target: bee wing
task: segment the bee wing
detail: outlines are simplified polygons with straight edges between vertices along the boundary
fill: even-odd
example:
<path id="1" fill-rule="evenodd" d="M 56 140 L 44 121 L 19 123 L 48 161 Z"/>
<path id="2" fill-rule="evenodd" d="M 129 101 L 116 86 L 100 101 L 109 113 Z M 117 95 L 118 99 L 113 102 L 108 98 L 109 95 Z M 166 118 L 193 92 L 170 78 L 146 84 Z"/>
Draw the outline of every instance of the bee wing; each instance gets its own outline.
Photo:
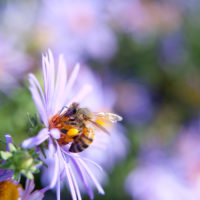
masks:
<path id="1" fill-rule="evenodd" d="M 96 122 L 91 120 L 89 120 L 91 123 L 100 129 L 104 132 L 109 135 L 111 135 L 109 131 L 105 128 Z"/>
<path id="2" fill-rule="evenodd" d="M 123 118 L 120 116 L 116 114 L 112 113 L 111 113 L 100 112 L 96 114 L 96 116 L 104 119 L 109 121 L 113 123 L 115 123 L 119 121 L 122 121 Z"/>

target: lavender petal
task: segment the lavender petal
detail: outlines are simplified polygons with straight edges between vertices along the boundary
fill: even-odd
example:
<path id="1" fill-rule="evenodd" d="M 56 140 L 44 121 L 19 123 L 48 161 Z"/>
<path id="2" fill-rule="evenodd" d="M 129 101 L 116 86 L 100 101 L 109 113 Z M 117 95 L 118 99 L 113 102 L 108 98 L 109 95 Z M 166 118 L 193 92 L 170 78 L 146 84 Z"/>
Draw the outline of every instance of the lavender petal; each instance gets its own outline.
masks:
<path id="1" fill-rule="evenodd" d="M 58 139 L 60 138 L 60 131 L 57 129 L 51 129 L 50 132 L 50 134 L 53 138 Z"/>
<path id="2" fill-rule="evenodd" d="M 45 141 L 49 136 L 48 133 L 48 129 L 46 128 L 42 129 L 38 134 L 39 135 L 26 139 L 24 142 L 23 140 L 22 147 L 25 148 L 30 148 L 38 145 Z"/>
<path id="3" fill-rule="evenodd" d="M 59 162 L 58 154 L 56 152 L 54 155 L 55 163 L 54 170 L 51 182 L 49 186 L 51 188 L 52 188 L 56 185 L 58 178 L 59 174 L 60 176 Z"/>
<path id="4" fill-rule="evenodd" d="M 39 113 L 43 122 L 46 125 L 44 126 L 48 126 L 48 122 L 47 118 L 44 103 L 43 105 L 41 97 L 35 85 L 31 85 L 29 88 L 30 92 L 31 90 L 32 97 Z"/>
<path id="5" fill-rule="evenodd" d="M 31 73 L 29 75 L 29 81 L 31 85 L 35 85 L 38 89 L 42 98 L 43 105 L 44 103 L 45 105 L 45 100 L 43 91 L 40 85 L 40 84 L 35 76 Z"/>
<path id="6" fill-rule="evenodd" d="M 77 94 L 74 98 L 73 96 L 73 99 L 70 101 L 71 102 L 67 104 L 71 104 L 73 102 L 81 102 L 93 89 L 92 85 L 88 84 L 85 84 Z"/>
<path id="7" fill-rule="evenodd" d="M 54 113 L 63 107 L 64 103 L 64 100 L 63 95 L 65 92 L 65 88 L 67 80 L 67 69 L 63 55 L 60 55 L 59 60 L 58 71 L 57 69 L 56 83 L 53 101 L 54 101 L 54 109 L 53 113 Z"/>
<path id="8" fill-rule="evenodd" d="M 58 176 L 56 190 L 56 194 L 57 200 L 60 200 L 60 176 Z"/>
<path id="9" fill-rule="evenodd" d="M 71 164 L 68 165 L 70 174 L 71 174 L 72 180 L 73 181 L 76 192 L 78 199 L 78 200 L 82 200 L 80 191 L 75 177 L 72 169 L 70 165 Z"/>
<path id="10" fill-rule="evenodd" d="M 72 198 L 73 200 L 77 200 L 76 192 L 74 186 L 71 175 L 69 169 L 68 165 L 70 165 L 68 163 L 64 162 L 65 170 L 67 178 L 68 183 L 71 193 Z"/>
<path id="11" fill-rule="evenodd" d="M 64 99 L 66 100 L 64 102 L 68 101 L 67 100 L 68 95 L 70 92 L 76 79 L 77 78 L 80 67 L 79 63 L 78 65 L 77 63 L 76 66 L 75 65 L 74 69 L 71 74 L 69 80 L 66 85 L 65 92 L 66 95 Z"/>
<path id="12" fill-rule="evenodd" d="M 4 169 L 0 169 L 0 182 L 1 182 L 8 179 L 12 177 L 13 173 L 11 170 Z"/>
<path id="13" fill-rule="evenodd" d="M 85 163 L 79 158 L 80 159 L 78 159 L 80 163 L 85 169 L 88 174 L 94 183 L 99 192 L 99 193 L 104 195 L 105 193 L 99 182 L 97 180 L 92 173 Z"/>
<path id="14" fill-rule="evenodd" d="M 86 190 L 90 198 L 90 199 L 94 199 L 94 194 L 92 189 L 88 182 L 86 177 L 79 163 L 77 162 L 75 158 L 71 156 L 72 157 L 70 157 L 79 175 L 81 179 L 83 184 L 84 184 Z"/>

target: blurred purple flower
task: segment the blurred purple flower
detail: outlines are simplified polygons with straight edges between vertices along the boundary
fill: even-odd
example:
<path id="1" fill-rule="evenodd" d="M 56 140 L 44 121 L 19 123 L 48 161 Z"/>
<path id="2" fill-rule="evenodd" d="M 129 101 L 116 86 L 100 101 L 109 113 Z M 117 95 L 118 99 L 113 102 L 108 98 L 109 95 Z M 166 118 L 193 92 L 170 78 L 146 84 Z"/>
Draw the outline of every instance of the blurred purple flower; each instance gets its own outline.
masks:
<path id="1" fill-rule="evenodd" d="M 18 49 L 15 49 L 15 42 L 2 35 L 0 35 L 0 84 L 0 89 L 6 93 L 17 86 L 19 81 L 20 80 L 21 80 L 30 67 L 31 66 L 30 61 L 30 60 L 26 54 Z"/>
<path id="2" fill-rule="evenodd" d="M 74 1 L 67 0 L 65 1 L 58 1 L 60 2 L 52 1 L 50 4 L 47 0 L 41 10 L 40 22 L 37 29 L 49 29 L 50 37 L 49 41 L 54 49 L 57 48 L 57 50 L 65 53 L 71 61 L 84 59 L 86 55 L 87 56 L 97 59 L 106 59 L 111 57 L 115 53 L 116 49 L 116 39 L 115 35 L 109 27 L 107 23 L 106 14 L 106 6 L 102 1 L 96 0 L 98 1 L 85 0 L 84 2 L 80 0 Z"/>
<path id="3" fill-rule="evenodd" d="M 126 181 L 126 185 L 125 186 L 127 191 L 133 199 L 136 198 L 139 200 L 191 200 L 189 199 L 196 200 L 200 199 L 200 137 L 199 133 L 200 129 L 200 125 L 199 120 L 193 122 L 188 126 L 181 129 L 179 137 L 176 138 L 174 142 L 174 146 L 167 151 L 161 151 L 163 153 L 155 156 L 154 150 L 143 157 L 141 156 L 141 160 L 138 166 L 131 172 Z M 154 157 L 151 156 L 154 151 Z"/>
<path id="4" fill-rule="evenodd" d="M 160 165 L 159 163 L 157 164 L 149 164 L 145 166 L 141 166 L 135 169 L 129 176 L 126 182 L 126 186 L 127 192 L 131 195 L 133 199 L 136 198 L 139 200 L 187 200 L 191 199 L 195 200 L 199 199 L 199 196 L 191 186 L 191 185 L 186 182 L 185 183 L 184 177 L 180 177 L 175 171 L 168 166 L 166 166 L 163 164 Z"/>
<path id="5" fill-rule="evenodd" d="M 185 47 L 184 40 L 183 36 L 181 32 L 177 32 L 175 33 L 169 34 L 165 37 L 163 39 L 161 42 L 161 63 L 163 67 L 168 66 L 177 66 L 178 63 L 180 67 L 181 65 L 181 63 L 185 61 L 188 57 Z"/>
<path id="6" fill-rule="evenodd" d="M 101 186 L 85 162 L 91 163 L 97 167 L 97 168 L 101 169 L 99 165 L 88 159 L 82 157 L 81 155 L 72 153 L 68 151 L 68 145 L 64 146 L 60 146 L 56 140 L 60 138 L 60 133 L 58 129 L 49 129 L 49 120 L 55 115 L 62 109 L 64 105 L 68 105 L 73 102 L 79 102 L 86 95 L 91 91 L 92 87 L 91 85 L 83 85 L 81 90 L 78 93 L 78 94 L 70 99 L 72 95 L 68 95 L 72 92 L 73 85 L 77 77 L 79 70 L 79 65 L 76 65 L 70 76 L 69 80 L 67 82 L 67 69 L 62 55 L 60 55 L 59 60 L 58 68 L 55 67 L 54 60 L 52 53 L 49 50 L 48 55 L 43 56 L 43 71 L 44 89 L 44 93 L 38 81 L 33 74 L 29 75 L 30 86 L 30 90 L 38 111 L 40 115 L 42 121 L 45 127 L 39 132 L 37 136 L 30 138 L 26 140 L 22 143 L 22 147 L 27 148 L 39 145 L 43 142 L 48 139 L 49 143 L 47 154 L 51 159 L 54 159 L 53 168 L 54 170 L 52 174 L 50 186 L 48 187 L 53 188 L 56 184 L 57 195 L 57 199 L 60 200 L 60 190 L 61 180 L 66 179 L 70 188 L 71 194 L 73 200 L 77 199 L 81 200 L 81 196 L 78 184 L 77 179 L 81 180 L 82 184 L 84 185 L 87 192 L 92 200 L 94 196 L 89 180 L 90 182 L 91 180 L 101 194 L 105 194 Z"/>
<path id="7" fill-rule="evenodd" d="M 120 112 L 124 114 L 124 115 L 127 119 L 126 120 L 137 125 L 139 125 L 143 124 L 147 122 L 151 119 L 153 112 L 154 109 L 150 94 L 150 92 L 142 84 L 130 82 L 122 82 L 124 83 L 120 83 L 117 87 L 117 97 L 118 101 L 117 102 L 117 106 Z M 124 102 L 124 98 L 126 98 L 126 102 Z"/>
<path id="8" fill-rule="evenodd" d="M 141 42 L 143 42 L 144 37 L 150 36 L 156 33 L 162 33 L 171 32 L 178 29 L 180 25 L 181 21 L 181 14 L 180 10 L 177 5 L 171 2 L 167 2 L 163 1 L 164 2 L 150 1 L 133 0 L 121 1 L 116 1 L 112 0 L 114 1 L 110 1 L 110 20 L 114 23 L 117 28 L 122 29 L 123 32 L 127 32 L 133 35 L 134 39 L 140 39 Z"/>

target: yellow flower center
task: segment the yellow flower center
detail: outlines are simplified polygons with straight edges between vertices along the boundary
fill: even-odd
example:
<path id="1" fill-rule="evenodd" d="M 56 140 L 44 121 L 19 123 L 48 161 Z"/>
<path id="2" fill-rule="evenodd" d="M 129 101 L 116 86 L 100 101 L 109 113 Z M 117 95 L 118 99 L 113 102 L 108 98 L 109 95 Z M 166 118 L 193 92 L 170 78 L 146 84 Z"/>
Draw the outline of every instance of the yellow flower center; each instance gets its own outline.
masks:
<path id="1" fill-rule="evenodd" d="M 20 196 L 18 189 L 18 188 L 22 186 L 20 184 L 18 185 L 15 184 L 11 181 L 2 181 L 4 182 L 0 182 L 0 200 L 18 200 L 18 199 Z"/>

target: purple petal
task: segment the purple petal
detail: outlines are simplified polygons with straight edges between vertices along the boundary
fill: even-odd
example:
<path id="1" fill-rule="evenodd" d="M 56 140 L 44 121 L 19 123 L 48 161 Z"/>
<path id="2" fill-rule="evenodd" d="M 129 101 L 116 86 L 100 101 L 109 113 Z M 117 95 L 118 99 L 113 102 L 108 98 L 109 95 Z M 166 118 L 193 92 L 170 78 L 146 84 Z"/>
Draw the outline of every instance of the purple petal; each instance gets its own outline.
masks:
<path id="1" fill-rule="evenodd" d="M 55 145 L 54 146 L 51 136 L 49 139 L 48 148 L 50 155 L 53 155 L 54 154 L 56 150 Z"/>
<path id="2" fill-rule="evenodd" d="M 66 175 L 69 187 L 70 188 L 71 194 L 73 200 L 77 200 L 77 198 L 74 186 L 70 172 L 68 167 L 69 163 L 67 162 L 66 161 L 65 157 L 62 153 L 58 144 L 57 145 L 57 149 L 59 156 L 60 160 L 64 161 L 63 162 Z"/>
<path id="3" fill-rule="evenodd" d="M 25 190 L 22 196 L 22 198 L 23 200 L 28 198 L 30 193 L 34 190 L 35 185 L 33 180 L 31 180 L 27 179 L 26 182 L 25 186 Z"/>
<path id="4" fill-rule="evenodd" d="M 48 117 L 49 115 L 48 110 L 49 104 L 50 94 L 49 89 L 50 91 L 49 86 L 50 88 L 49 84 L 49 81 L 50 79 L 48 75 L 49 74 L 48 72 L 49 68 L 49 64 L 47 55 L 45 56 L 43 56 L 43 65 L 44 85 L 45 92 L 46 110 Z"/>
<path id="5" fill-rule="evenodd" d="M 58 139 L 60 138 L 60 131 L 57 129 L 51 129 L 50 132 L 50 134 L 53 138 Z"/>
<path id="6" fill-rule="evenodd" d="M 60 171 L 59 168 L 59 159 L 57 153 L 55 153 L 53 158 L 55 159 L 55 163 L 54 161 L 55 164 L 54 169 L 54 173 L 53 171 L 51 182 L 49 186 L 51 188 L 53 188 L 56 184 L 60 173 L 58 172 Z"/>
<path id="7" fill-rule="evenodd" d="M 48 75 L 47 73 L 48 89 L 49 101 L 47 102 L 48 106 L 49 113 L 51 116 L 52 112 L 52 106 L 54 102 L 53 103 L 53 98 L 55 83 L 55 67 L 53 55 L 50 49 L 48 51 L 48 62 L 49 60 L 48 65 L 47 71 Z"/>
<path id="8" fill-rule="evenodd" d="M 91 160 L 84 157 L 81 157 L 83 158 L 79 158 L 81 159 L 91 163 L 92 164 L 96 167 L 102 172 L 104 172 L 103 168 L 98 164 L 95 162 Z"/>
<path id="9" fill-rule="evenodd" d="M 12 177 L 13 173 L 11 170 L 5 169 L 0 169 L 0 182 L 1 182 L 8 179 Z"/>
<path id="10" fill-rule="evenodd" d="M 46 59 L 47 59 L 45 55 L 42 55 L 42 67 L 43 75 L 44 87 L 45 101 L 45 106 L 47 103 L 47 72 Z"/>
<path id="11" fill-rule="evenodd" d="M 103 189 L 100 184 L 92 173 L 86 164 L 79 158 L 80 159 L 78 159 L 80 163 L 85 169 L 88 174 L 94 183 L 98 190 L 100 194 L 105 194 L 105 193 Z"/>
<path id="12" fill-rule="evenodd" d="M 30 148 L 38 145 L 45 141 L 49 136 L 48 133 L 48 129 L 46 128 L 42 129 L 38 134 L 38 135 L 27 139 L 22 143 L 22 147 L 25 148 Z"/>
<path id="13" fill-rule="evenodd" d="M 57 200 L 60 200 L 60 176 L 58 176 L 56 190 L 56 194 Z"/>
<path id="14" fill-rule="evenodd" d="M 67 68 L 62 54 L 61 56 L 60 54 L 59 59 L 59 63 L 57 72 L 56 81 L 56 85 L 54 95 L 54 110 L 53 114 L 54 113 L 63 107 L 64 101 L 63 94 L 65 94 L 65 90 L 67 79 Z"/>
<path id="15" fill-rule="evenodd" d="M 69 165 L 68 167 L 69 163 L 64 162 L 65 170 L 66 174 L 69 187 L 71 192 L 72 198 L 73 200 L 77 200 L 76 192 L 74 186 L 71 175 L 69 169 Z"/>
<path id="16" fill-rule="evenodd" d="M 77 63 L 75 67 L 74 68 L 74 69 L 70 75 L 69 81 L 68 81 L 65 89 L 65 93 L 66 95 L 64 99 L 65 99 L 64 103 L 65 101 L 66 103 L 68 95 L 70 92 L 77 77 L 80 67 L 79 63 L 78 65 Z"/>
<path id="17" fill-rule="evenodd" d="M 52 88 L 54 84 L 54 80 L 55 79 L 51 78 L 55 76 L 54 71 L 54 67 L 52 63 L 51 64 L 53 57 L 50 51 L 48 53 L 50 54 L 43 56 L 42 60 L 43 66 L 43 71 L 44 85 L 45 97 L 46 105 L 45 103 L 46 107 L 47 116 L 50 116 L 51 114 L 51 102 L 54 88 Z"/>
<path id="18" fill-rule="evenodd" d="M 34 85 L 35 83 L 35 85 L 38 89 L 42 98 L 43 105 L 44 103 L 45 105 L 45 100 L 43 91 L 40 85 L 40 84 L 37 79 L 34 75 L 30 73 L 29 76 L 29 81 L 31 85 Z"/>
<path id="19" fill-rule="evenodd" d="M 44 195 L 41 191 L 37 190 L 35 191 L 31 194 L 25 199 L 22 200 L 42 200 L 44 196 Z"/>
<path id="20" fill-rule="evenodd" d="M 67 166 L 69 167 L 69 171 L 71 175 L 74 185 L 78 199 L 78 200 L 82 200 L 80 191 L 75 177 L 72 169 L 71 168 L 70 164 Z"/>
<path id="21" fill-rule="evenodd" d="M 30 92 L 31 90 L 32 97 L 34 101 L 38 111 L 40 115 L 42 120 L 46 127 L 48 126 L 48 121 L 44 105 L 42 102 L 41 96 L 40 95 L 35 85 L 31 85 L 29 88 Z"/>
<path id="22" fill-rule="evenodd" d="M 6 142 L 6 151 L 9 151 L 9 143 L 14 143 L 12 142 L 12 138 L 9 134 L 5 134 Z"/>
<path id="23" fill-rule="evenodd" d="M 73 102 L 81 102 L 93 89 L 92 85 L 88 84 L 85 84 L 77 94 L 70 102 L 69 104 L 68 102 L 68 105 L 72 103 Z"/>
<path id="24" fill-rule="evenodd" d="M 87 180 L 87 178 L 84 173 L 81 167 L 74 157 L 72 156 L 70 157 L 79 175 L 81 179 L 83 184 L 84 184 L 86 190 L 90 198 L 90 199 L 94 199 L 94 194 L 92 189 Z"/>

